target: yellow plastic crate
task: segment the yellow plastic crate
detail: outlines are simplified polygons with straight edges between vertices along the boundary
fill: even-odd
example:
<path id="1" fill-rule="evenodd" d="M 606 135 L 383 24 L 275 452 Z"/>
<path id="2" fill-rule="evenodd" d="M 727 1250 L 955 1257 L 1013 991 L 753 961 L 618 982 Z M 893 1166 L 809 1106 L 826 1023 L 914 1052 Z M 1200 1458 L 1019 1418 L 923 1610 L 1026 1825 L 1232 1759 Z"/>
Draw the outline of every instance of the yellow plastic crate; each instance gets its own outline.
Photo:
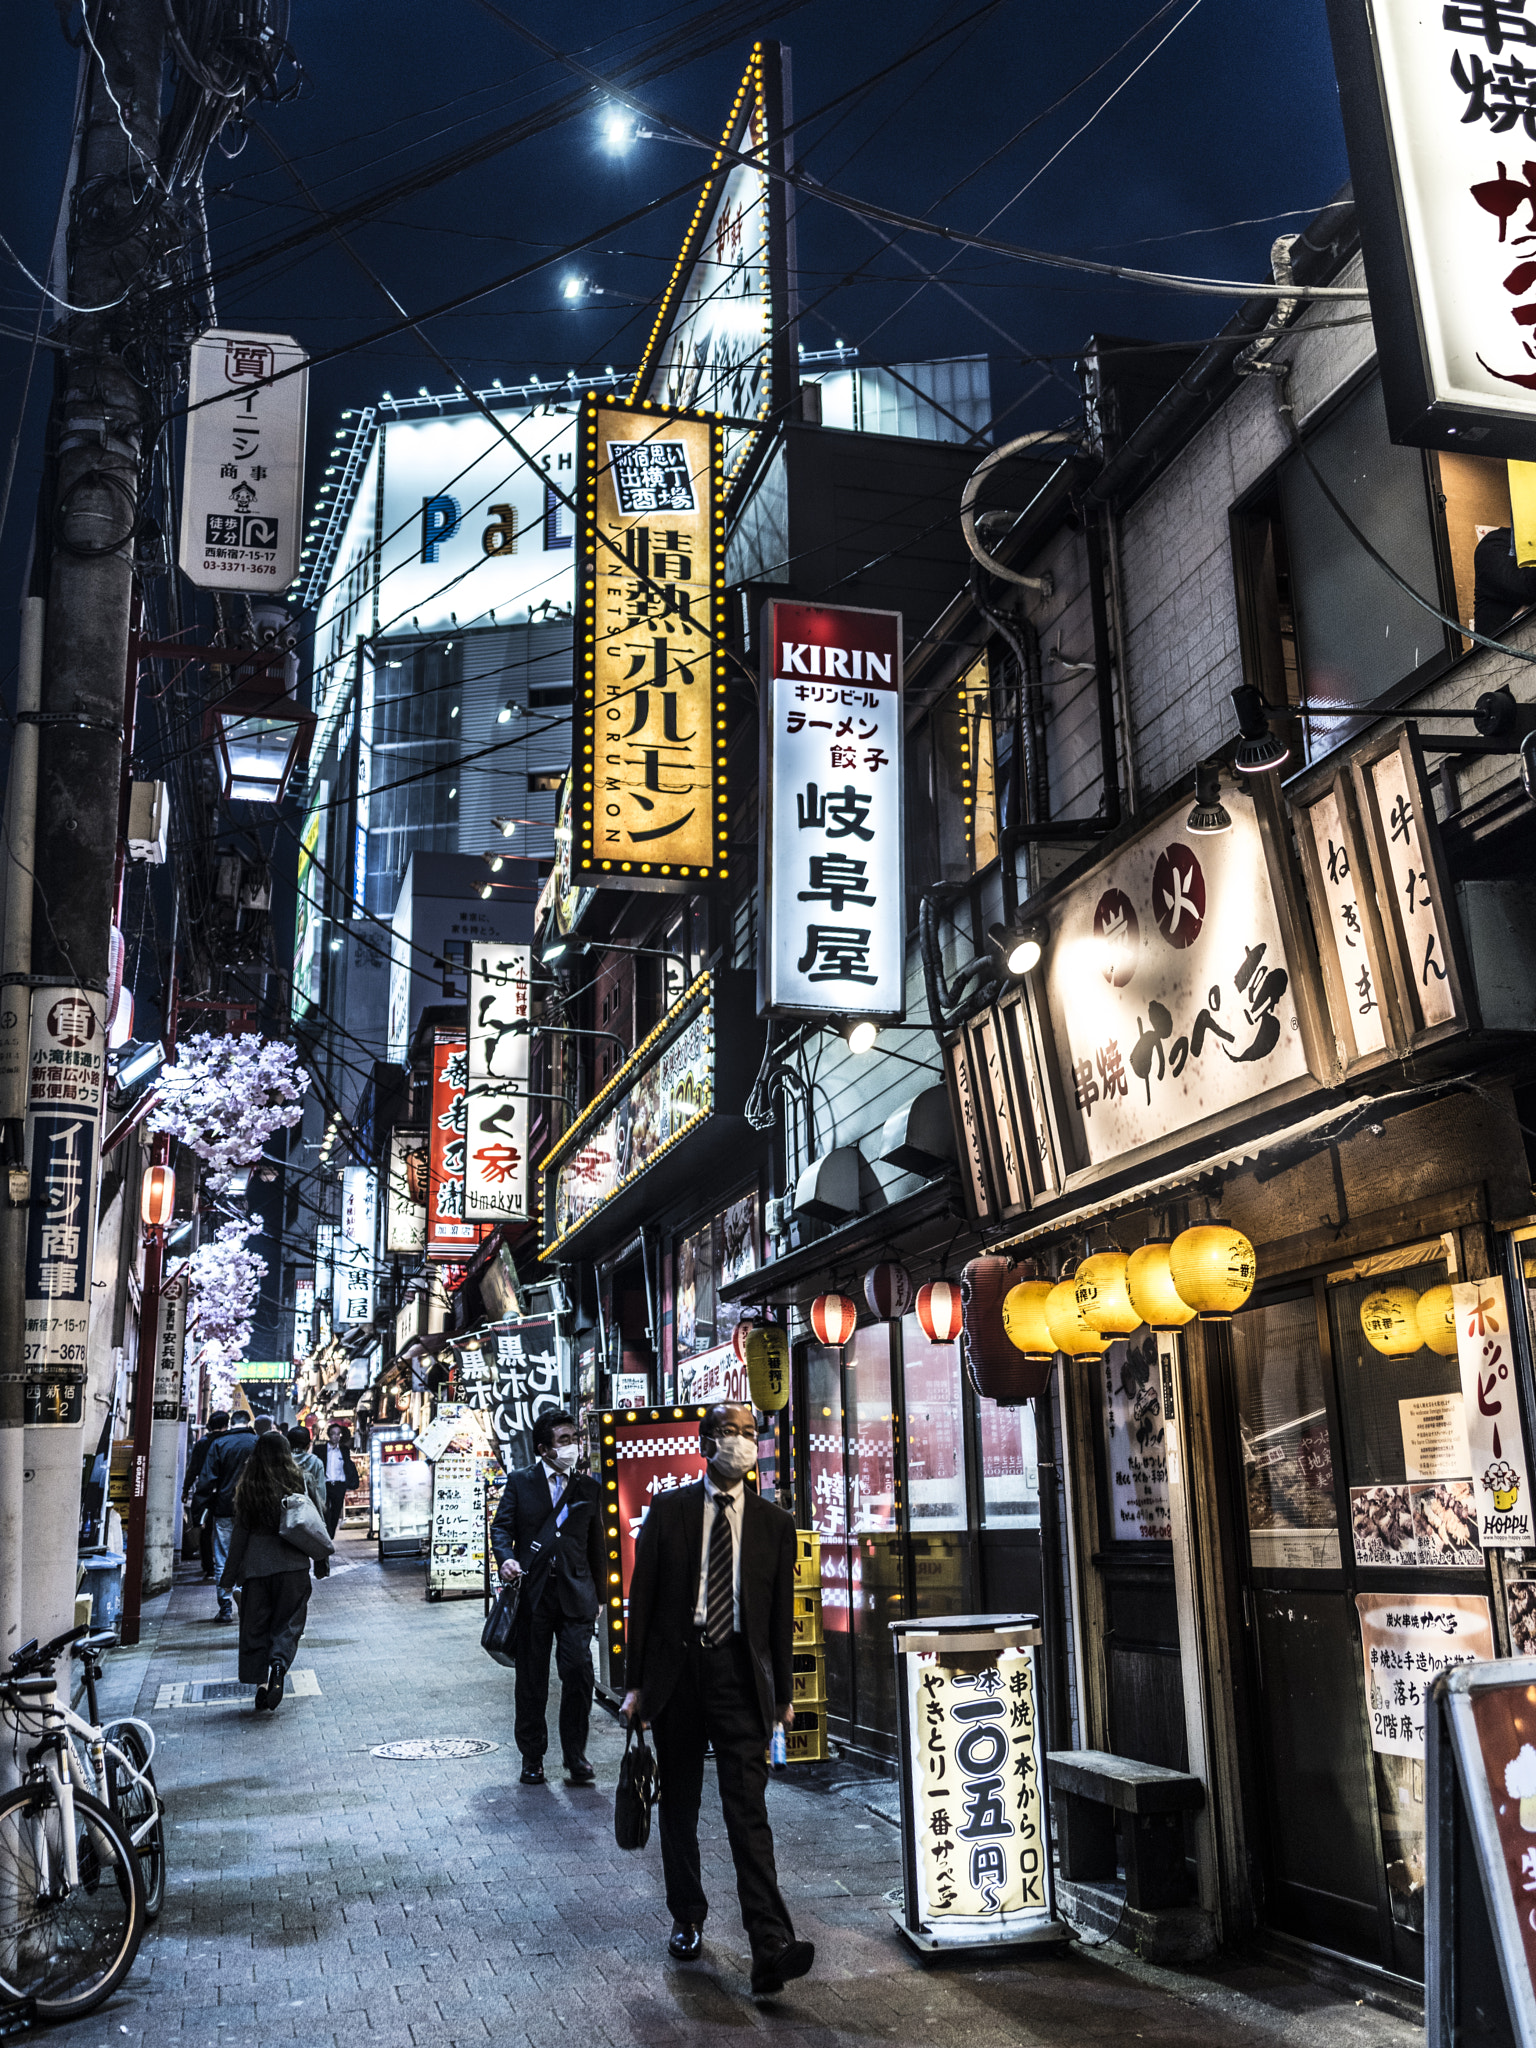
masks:
<path id="1" fill-rule="evenodd" d="M 801 1650 L 821 1645 L 823 1638 L 820 1594 L 797 1593 L 793 1597 L 794 1606 L 792 1643 L 794 1649 Z"/>
<path id="2" fill-rule="evenodd" d="M 792 1699 L 797 1709 L 803 1704 L 820 1706 L 826 1699 L 824 1650 L 797 1651 L 792 1657 L 793 1679 Z"/>
<path id="3" fill-rule="evenodd" d="M 797 1705 L 794 1724 L 786 1732 L 787 1761 L 791 1764 L 806 1763 L 825 1760 L 828 1755 L 826 1720 L 825 1713 L 821 1709 L 801 1708 Z"/>
<path id="4" fill-rule="evenodd" d="M 820 1538 L 818 1533 L 797 1529 L 797 1551 L 795 1571 L 795 1582 L 797 1589 L 809 1591 L 820 1591 Z"/>

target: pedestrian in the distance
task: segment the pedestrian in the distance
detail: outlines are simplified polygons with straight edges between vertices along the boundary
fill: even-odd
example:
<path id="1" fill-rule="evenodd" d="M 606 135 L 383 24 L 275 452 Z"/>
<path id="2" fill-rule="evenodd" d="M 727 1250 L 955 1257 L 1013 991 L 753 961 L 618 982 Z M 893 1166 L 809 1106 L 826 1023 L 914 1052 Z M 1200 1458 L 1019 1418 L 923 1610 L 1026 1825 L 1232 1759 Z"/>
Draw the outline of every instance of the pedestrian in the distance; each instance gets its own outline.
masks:
<path id="1" fill-rule="evenodd" d="M 182 1492 L 184 1512 L 188 1519 L 192 1518 L 192 1500 L 209 1451 L 214 1441 L 229 1428 L 228 1411 L 216 1410 L 208 1415 L 204 1433 L 192 1447 L 189 1454 Z M 215 1579 L 213 1551 L 213 1524 L 210 1516 L 204 1513 L 197 1517 L 198 1538 L 202 1577 L 206 1583 Z"/>
<path id="2" fill-rule="evenodd" d="M 238 1675 L 242 1683 L 257 1685 L 256 1711 L 275 1711 L 282 1699 L 284 1681 L 304 1628 L 311 1585 L 308 1556 L 279 1535 L 284 1499 L 306 1490 L 285 1436 L 274 1430 L 257 1440 L 235 1487 L 233 1535 L 220 1579 L 221 1595 L 237 1585 L 241 1588 Z"/>
<path id="3" fill-rule="evenodd" d="M 359 1476 L 352 1458 L 352 1434 L 341 1423 L 333 1422 L 328 1426 L 325 1459 L 326 1501 L 325 1514 L 327 1530 L 334 1540 L 341 1517 L 347 1492 L 359 1486 Z"/>
<path id="4" fill-rule="evenodd" d="M 490 1536 L 502 1581 L 524 1579 L 514 1627 L 515 1693 L 515 1738 L 522 1757 L 521 1784 L 543 1785 L 551 1646 L 561 1682 L 559 1732 L 564 1765 L 573 1785 L 593 1785 L 596 1777 L 586 1755 L 594 1681 L 591 1640 L 605 1582 L 606 1558 L 601 1525 L 601 1495 L 596 1481 L 575 1471 L 581 1452 L 577 1427 L 565 1411 L 548 1411 L 535 1418 L 531 1435 L 538 1462 L 509 1475 Z"/>
<path id="5" fill-rule="evenodd" d="M 256 1416 L 253 1423 L 254 1432 L 259 1438 L 272 1430 L 275 1426 L 272 1418 L 265 1415 Z"/>
<path id="6" fill-rule="evenodd" d="M 313 1450 L 311 1436 L 307 1428 L 297 1425 L 286 1432 L 288 1442 L 310 1498 L 323 1518 L 327 1515 L 327 1497 L 324 1463 Z M 329 1559 L 315 1561 L 315 1577 L 320 1578 L 328 1577 L 330 1569 Z"/>
<path id="7" fill-rule="evenodd" d="M 218 1438 L 205 1458 L 194 1495 L 194 1509 L 211 1514 L 213 1529 L 212 1549 L 218 1607 L 215 1620 L 230 1625 L 236 1619 L 233 1601 L 222 1582 L 234 1525 L 236 1484 L 244 1464 L 257 1443 L 249 1410 L 236 1410 L 232 1416 L 229 1429 Z"/>
<path id="8" fill-rule="evenodd" d="M 682 1961 L 699 1955 L 708 1907 L 701 1879 L 698 1819 L 707 1742 L 715 1751 L 719 1789 L 752 1957 L 752 1994 L 771 1995 L 812 1968 L 815 1946 L 796 1937 L 777 1879 L 772 1835 L 766 1812 L 767 1752 L 774 1723 L 793 1724 L 792 1641 L 796 1536 L 792 1517 L 744 1485 L 757 1460 L 755 1412 L 748 1406 L 718 1403 L 701 1422 L 700 1440 L 707 1467 L 703 1481 L 656 1496 L 640 1528 L 628 1603 L 624 1713 L 654 1727 L 660 1785 L 659 1822 L 667 1901 L 674 1921 L 668 1952 Z"/>

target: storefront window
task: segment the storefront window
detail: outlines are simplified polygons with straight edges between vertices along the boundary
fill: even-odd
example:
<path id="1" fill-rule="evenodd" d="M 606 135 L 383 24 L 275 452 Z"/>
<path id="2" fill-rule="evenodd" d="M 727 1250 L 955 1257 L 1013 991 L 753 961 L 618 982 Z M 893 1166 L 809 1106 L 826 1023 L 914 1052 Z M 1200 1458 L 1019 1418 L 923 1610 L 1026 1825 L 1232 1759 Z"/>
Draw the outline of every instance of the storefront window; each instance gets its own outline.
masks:
<path id="1" fill-rule="evenodd" d="M 759 1248 L 758 1197 L 755 1190 L 742 1195 L 677 1243 L 675 1255 L 674 1328 L 675 1358 L 679 1363 L 728 1341 L 741 1318 L 741 1308 L 719 1301 L 718 1288 L 757 1269 Z"/>
<path id="2" fill-rule="evenodd" d="M 1113 1342 L 1099 1362 L 1108 1500 L 1107 1540 L 1118 1542 L 1171 1541 L 1166 1452 L 1166 1428 L 1161 1399 L 1161 1381 L 1155 1337 L 1143 1327 L 1131 1340 Z"/>
<path id="3" fill-rule="evenodd" d="M 958 1344 L 934 1344 L 926 1338 L 914 1313 L 902 1320 L 902 1346 L 906 1415 L 909 1518 L 914 1535 L 931 1530 L 964 1529 L 967 1525 L 964 1461 L 961 1370 Z"/>
<path id="4" fill-rule="evenodd" d="M 889 1742 L 896 1722 L 894 1672 L 889 1623 L 903 1617 L 904 1576 L 898 1484 L 898 1450 L 892 1379 L 892 1333 L 890 1324 L 880 1323 L 858 1330 L 843 1351 L 848 1435 L 849 1528 L 853 1537 L 850 1606 L 853 1640 L 855 1738 L 881 1747 Z"/>
<path id="5" fill-rule="evenodd" d="M 1032 1402 L 1005 1408 L 986 1398 L 979 1398 L 977 1411 L 982 1487 L 982 1519 L 988 1528 L 1039 1529 L 1040 1523 L 1038 1459 L 1034 1410 Z"/>
<path id="6" fill-rule="evenodd" d="M 806 1371 L 807 1395 L 806 1447 L 811 1526 L 822 1538 L 820 1549 L 824 1631 L 846 1635 L 849 1625 L 849 1566 L 846 1546 L 847 1512 L 844 1466 L 842 1371 L 840 1352 L 813 1346 L 808 1349 Z"/>
<path id="7" fill-rule="evenodd" d="M 1290 1300 L 1268 1302 L 1234 1317 L 1231 1331 L 1250 1547 L 1254 1567 L 1279 1570 L 1339 1568 L 1341 1558 L 1333 1475 L 1333 1450 L 1324 1391 L 1324 1364 L 1318 1341 L 1316 1304 L 1311 1291 Z"/>
<path id="8" fill-rule="evenodd" d="M 843 1356 L 851 1361 L 847 1370 L 851 1429 L 848 1515 L 851 1532 L 894 1532 L 898 1527 L 895 1419 L 892 1400 L 889 1329 L 885 1324 L 858 1330 Z"/>

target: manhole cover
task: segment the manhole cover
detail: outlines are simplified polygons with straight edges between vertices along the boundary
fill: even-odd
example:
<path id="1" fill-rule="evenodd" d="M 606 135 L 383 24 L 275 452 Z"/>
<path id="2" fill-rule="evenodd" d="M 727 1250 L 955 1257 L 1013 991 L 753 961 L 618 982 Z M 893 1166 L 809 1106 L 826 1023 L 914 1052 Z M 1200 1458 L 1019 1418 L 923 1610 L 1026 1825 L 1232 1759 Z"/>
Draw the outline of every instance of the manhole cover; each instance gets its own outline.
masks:
<path id="1" fill-rule="evenodd" d="M 389 1760 L 430 1761 L 468 1758 L 495 1751 L 499 1745 L 491 1741 L 477 1738 L 445 1737 L 406 1739 L 374 1746 L 370 1753 L 376 1757 Z"/>

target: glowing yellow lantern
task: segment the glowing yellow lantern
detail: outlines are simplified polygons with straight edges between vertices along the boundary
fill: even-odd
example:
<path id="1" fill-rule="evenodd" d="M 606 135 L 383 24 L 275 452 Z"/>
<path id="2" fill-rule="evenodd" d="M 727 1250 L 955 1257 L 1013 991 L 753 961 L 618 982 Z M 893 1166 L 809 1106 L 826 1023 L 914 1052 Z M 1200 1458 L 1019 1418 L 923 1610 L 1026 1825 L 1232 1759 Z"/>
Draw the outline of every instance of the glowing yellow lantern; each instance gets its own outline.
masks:
<path id="1" fill-rule="evenodd" d="M 1140 1326 L 1142 1318 L 1130 1300 L 1126 1278 L 1128 1259 L 1117 1250 L 1090 1254 L 1079 1263 L 1075 1277 L 1076 1298 L 1087 1326 L 1102 1335 L 1113 1337 L 1128 1335 Z"/>
<path id="2" fill-rule="evenodd" d="M 1385 1357 L 1405 1357 L 1417 1352 L 1423 1343 L 1418 1324 L 1420 1298 L 1416 1290 L 1401 1285 L 1378 1288 L 1365 1299 L 1360 1308 L 1360 1324 L 1369 1344 Z"/>
<path id="3" fill-rule="evenodd" d="M 1457 1354 L 1457 1342 L 1453 1290 L 1451 1284 L 1443 1283 L 1427 1290 L 1419 1299 L 1416 1311 L 1418 1334 L 1423 1344 L 1438 1355 L 1449 1357 Z"/>
<path id="4" fill-rule="evenodd" d="M 752 1403 L 760 1410 L 772 1412 L 785 1408 L 789 1397 L 790 1375 L 790 1348 L 787 1330 L 782 1326 L 760 1323 L 749 1328 L 744 1347 Z"/>
<path id="5" fill-rule="evenodd" d="M 1053 1290 L 1050 1281 L 1032 1280 L 1016 1284 L 1005 1296 L 1001 1313 L 1007 1337 L 1017 1350 L 1032 1358 L 1047 1359 L 1053 1356 L 1057 1347 L 1046 1318 L 1045 1305 Z"/>
<path id="6" fill-rule="evenodd" d="M 1179 1296 L 1205 1321 L 1226 1321 L 1249 1300 L 1256 1278 L 1256 1258 L 1253 1246 L 1239 1230 L 1217 1219 L 1187 1229 L 1174 1240 L 1169 1252 L 1169 1269 Z"/>
<path id="7" fill-rule="evenodd" d="M 1144 1244 L 1128 1257 L 1126 1275 L 1127 1292 L 1132 1306 L 1148 1326 L 1158 1331 L 1182 1328 L 1195 1318 L 1196 1310 L 1182 1299 L 1174 1283 L 1169 1264 L 1170 1241 L 1159 1239 Z"/>
<path id="8" fill-rule="evenodd" d="M 1077 1297 L 1075 1279 L 1062 1279 L 1051 1288 L 1044 1303 L 1045 1320 L 1055 1348 L 1070 1357 L 1101 1356 L 1112 1340 L 1091 1328 L 1084 1319 Z"/>

